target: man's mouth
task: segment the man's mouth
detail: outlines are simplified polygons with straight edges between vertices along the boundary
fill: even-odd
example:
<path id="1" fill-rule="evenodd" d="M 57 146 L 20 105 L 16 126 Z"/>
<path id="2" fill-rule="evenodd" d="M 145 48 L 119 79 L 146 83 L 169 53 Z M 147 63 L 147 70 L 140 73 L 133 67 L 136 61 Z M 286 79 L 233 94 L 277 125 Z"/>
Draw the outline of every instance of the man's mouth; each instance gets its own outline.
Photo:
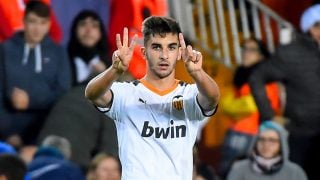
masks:
<path id="1" fill-rule="evenodd" d="M 168 65 L 170 64 L 164 63 L 160 63 L 159 65 L 160 69 L 165 69 L 170 66 Z"/>

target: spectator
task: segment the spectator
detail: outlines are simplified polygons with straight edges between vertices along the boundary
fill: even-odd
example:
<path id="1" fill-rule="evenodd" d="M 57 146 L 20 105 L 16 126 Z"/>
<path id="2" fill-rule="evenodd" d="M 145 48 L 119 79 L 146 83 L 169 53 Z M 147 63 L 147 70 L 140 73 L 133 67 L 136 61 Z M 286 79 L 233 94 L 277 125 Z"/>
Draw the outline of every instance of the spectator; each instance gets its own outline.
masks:
<path id="1" fill-rule="evenodd" d="M 87 175 L 87 180 L 120 180 L 121 176 L 121 165 L 119 159 L 115 156 L 109 155 L 102 153 L 98 154 L 92 159 L 89 168 Z"/>
<path id="2" fill-rule="evenodd" d="M 47 137 L 43 142 L 41 146 L 37 151 L 32 162 L 29 164 L 28 169 L 31 179 L 36 180 L 80 180 L 85 179 L 83 174 L 78 166 L 72 163 L 68 160 L 71 155 L 71 149 L 70 144 L 68 140 L 62 137 L 52 135 Z"/>
<path id="3" fill-rule="evenodd" d="M 50 27 L 50 7 L 40 1 L 30 1 L 26 6 L 24 17 L 24 24 L 25 28 L 23 32 L 18 32 L 10 39 L 3 44 L 4 78 L 4 97 L 7 105 L 5 107 L 6 111 L 4 116 L 8 116 L 5 120 L 8 125 L 4 137 L 8 137 L 13 134 L 17 134 L 19 138 L 22 138 L 22 143 L 34 143 L 37 136 L 48 111 L 55 102 L 70 86 L 70 74 L 69 63 L 66 52 L 59 46 L 54 43 L 47 35 Z"/>
<path id="4" fill-rule="evenodd" d="M 308 180 L 304 172 L 301 167 L 296 164 L 289 161 L 288 156 L 289 151 L 287 144 L 287 132 L 278 124 L 274 122 L 270 121 L 265 121 L 260 127 L 258 136 L 253 145 L 248 159 L 242 160 L 235 162 L 228 176 L 227 180 Z"/>
<path id="5" fill-rule="evenodd" d="M 12 36 L 16 31 L 21 30 L 23 29 L 24 24 L 23 22 L 25 7 L 28 2 L 34 0 L 25 0 L 21 1 L 0 1 L 0 25 L 1 23 L 0 32 L 0 42 L 2 42 L 7 39 L 12 37 Z M 49 34 L 53 41 L 58 43 L 61 41 L 62 35 L 61 28 L 58 23 L 56 18 L 57 14 L 53 12 L 50 15 L 51 26 L 50 27 Z M 56 1 L 46 0 L 38 0 L 50 5 L 51 3 Z"/>
<path id="6" fill-rule="evenodd" d="M 101 18 L 94 11 L 88 10 L 83 10 L 76 16 L 72 24 L 70 36 L 70 40 L 68 44 L 68 51 L 71 62 L 73 74 L 73 84 L 86 83 L 94 76 L 104 71 L 107 67 L 111 65 L 111 61 L 108 55 L 108 48 L 106 34 Z"/>
<path id="7" fill-rule="evenodd" d="M 320 179 L 320 174 L 317 167 L 313 165 L 320 161 L 320 157 L 318 153 L 320 150 L 320 90 L 320 58 L 319 54 L 320 36 L 320 5 L 318 4 L 307 9 L 303 14 L 301 18 L 301 26 L 302 34 L 297 34 L 295 39 L 289 45 L 280 46 L 271 60 L 258 67 L 250 78 L 250 86 L 260 113 L 260 117 L 262 121 L 271 119 L 280 122 L 286 122 L 280 117 L 276 116 L 269 103 L 264 88 L 265 83 L 273 81 L 280 81 L 285 86 L 286 104 L 284 112 L 284 116 L 289 119 L 288 123 L 284 124 L 290 134 L 289 138 L 290 156 L 290 160 L 302 166 L 306 172 L 310 180 L 316 180 Z"/>
<path id="8" fill-rule="evenodd" d="M 110 0 L 69 0 L 65 1 L 57 0 L 51 0 L 51 6 L 54 12 L 61 27 L 63 36 L 62 43 L 63 46 L 67 45 L 67 44 L 70 39 L 70 31 L 72 23 L 72 22 L 77 14 L 81 11 L 87 9 L 93 10 L 95 12 L 101 17 L 105 28 L 107 24 L 108 25 L 110 13 Z"/>
<path id="9" fill-rule="evenodd" d="M 88 167 L 91 159 L 98 152 L 104 152 L 115 155 L 118 153 L 117 135 L 116 134 L 115 126 L 111 119 L 98 112 L 84 96 L 85 85 L 79 85 L 74 87 L 62 97 L 58 101 L 49 114 L 39 136 L 40 143 L 43 139 L 52 134 L 58 135 L 68 139 L 72 147 L 72 155 L 71 160 L 81 166 L 85 171 Z"/>
<path id="10" fill-rule="evenodd" d="M 87 169 L 91 159 L 97 152 L 106 152 L 112 154 L 117 154 L 117 145 L 115 128 L 113 123 L 106 120 L 107 118 L 99 113 L 84 97 L 83 92 L 86 84 L 91 78 L 107 68 L 110 64 L 108 57 L 108 46 L 104 28 L 101 19 L 94 11 L 88 10 L 82 10 L 75 18 L 72 24 L 72 28 L 70 34 L 71 38 L 68 45 L 68 49 L 73 75 L 73 83 L 74 87 L 60 99 L 52 109 L 47 118 L 43 128 L 39 136 L 40 141 L 50 134 L 55 134 L 66 138 L 71 142 L 73 155 L 70 159 L 77 163 L 85 170 Z"/>
<path id="11" fill-rule="evenodd" d="M 242 59 L 242 63 L 235 71 L 232 90 L 227 93 L 221 102 L 221 107 L 222 109 L 233 123 L 230 128 L 229 128 L 225 137 L 222 149 L 222 157 L 220 161 L 219 172 L 220 176 L 225 177 L 229 170 L 234 160 L 246 155 L 252 141 L 258 132 L 259 122 L 259 113 L 253 98 L 251 94 L 248 82 L 249 77 L 253 70 L 263 63 L 265 58 L 268 58 L 270 55 L 263 43 L 261 41 L 254 39 L 247 39 L 243 44 Z M 268 97 L 274 110 L 279 113 L 281 108 L 279 93 L 279 88 L 277 83 L 268 83 L 264 88 L 266 89 Z"/>
<path id="12" fill-rule="evenodd" d="M 11 154 L 1 154 L 0 157 L 0 179 L 3 180 L 22 180 L 26 179 L 27 168 L 25 164 L 18 156 Z"/>

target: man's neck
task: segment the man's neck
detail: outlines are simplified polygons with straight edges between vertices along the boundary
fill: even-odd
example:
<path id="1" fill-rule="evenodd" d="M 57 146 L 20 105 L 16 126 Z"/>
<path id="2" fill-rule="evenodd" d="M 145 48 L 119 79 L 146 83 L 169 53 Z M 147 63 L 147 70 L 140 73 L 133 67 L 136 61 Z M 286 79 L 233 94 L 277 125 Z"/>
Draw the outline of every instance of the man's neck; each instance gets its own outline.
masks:
<path id="1" fill-rule="evenodd" d="M 31 40 L 26 36 L 23 38 L 25 39 L 25 43 L 31 48 L 33 48 L 41 42 L 35 42 Z"/>
<path id="2" fill-rule="evenodd" d="M 29 43 L 27 42 L 28 46 L 32 49 L 36 47 L 35 46 L 38 44 L 34 43 Z"/>
<path id="3" fill-rule="evenodd" d="M 149 76 L 145 76 L 142 80 L 147 82 L 147 83 L 151 85 L 157 89 L 163 91 L 161 90 L 166 90 L 173 87 L 176 83 L 176 80 L 173 75 L 172 77 L 169 76 L 165 78 L 152 78 Z"/>

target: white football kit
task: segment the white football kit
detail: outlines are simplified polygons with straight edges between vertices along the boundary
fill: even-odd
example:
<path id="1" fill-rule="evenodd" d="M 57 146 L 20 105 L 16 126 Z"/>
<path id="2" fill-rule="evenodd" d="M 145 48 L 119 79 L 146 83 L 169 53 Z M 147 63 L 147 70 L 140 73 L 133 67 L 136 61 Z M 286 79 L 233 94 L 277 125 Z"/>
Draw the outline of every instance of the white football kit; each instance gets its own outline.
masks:
<path id="1" fill-rule="evenodd" d="M 193 147 L 196 139 L 198 127 L 203 119 L 214 114 L 215 110 L 208 112 L 203 112 L 197 101 L 197 96 L 198 90 L 195 84 L 187 84 L 176 80 L 176 86 L 168 90 L 160 92 L 150 85 L 143 81 L 123 82 L 114 82 L 111 88 L 113 95 L 112 103 L 110 108 L 99 108 L 100 111 L 104 111 L 106 115 L 114 119 L 116 125 L 119 148 L 119 156 L 122 166 L 122 180 L 191 180 L 193 169 Z"/>

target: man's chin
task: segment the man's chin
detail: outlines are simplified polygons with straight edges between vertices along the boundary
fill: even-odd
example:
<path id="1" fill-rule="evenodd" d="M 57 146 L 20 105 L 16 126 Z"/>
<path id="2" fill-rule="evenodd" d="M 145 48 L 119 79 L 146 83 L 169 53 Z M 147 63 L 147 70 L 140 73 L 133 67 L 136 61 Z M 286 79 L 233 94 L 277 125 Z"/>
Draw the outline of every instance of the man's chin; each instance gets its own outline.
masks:
<path id="1" fill-rule="evenodd" d="M 38 44 L 39 43 L 43 40 L 44 37 L 35 37 L 30 39 L 30 43 Z"/>

